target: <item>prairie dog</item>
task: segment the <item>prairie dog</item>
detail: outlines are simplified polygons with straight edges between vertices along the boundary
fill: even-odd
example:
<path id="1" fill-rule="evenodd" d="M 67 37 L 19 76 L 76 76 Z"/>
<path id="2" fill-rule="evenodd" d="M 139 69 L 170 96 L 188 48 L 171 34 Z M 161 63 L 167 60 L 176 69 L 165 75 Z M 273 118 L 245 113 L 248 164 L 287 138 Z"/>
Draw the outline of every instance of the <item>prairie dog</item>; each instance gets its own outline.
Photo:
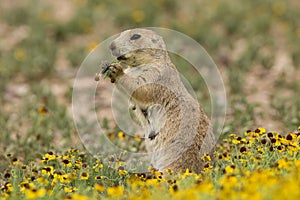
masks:
<path id="1" fill-rule="evenodd" d="M 198 173 L 203 168 L 204 164 L 201 158 L 205 153 L 210 154 L 215 144 L 215 139 L 211 129 L 210 121 L 203 111 L 196 99 L 192 97 L 186 89 L 181 80 L 178 72 L 170 59 L 164 42 L 161 36 L 150 30 L 138 28 L 124 31 L 111 43 L 110 48 L 113 56 L 117 57 L 119 63 L 112 64 L 109 69 L 109 77 L 119 90 L 129 96 L 131 101 L 134 114 L 145 132 L 145 142 L 147 151 L 150 155 L 153 167 L 161 171 L 168 169 L 172 169 L 176 171 L 180 171 L 188 169 Z"/>

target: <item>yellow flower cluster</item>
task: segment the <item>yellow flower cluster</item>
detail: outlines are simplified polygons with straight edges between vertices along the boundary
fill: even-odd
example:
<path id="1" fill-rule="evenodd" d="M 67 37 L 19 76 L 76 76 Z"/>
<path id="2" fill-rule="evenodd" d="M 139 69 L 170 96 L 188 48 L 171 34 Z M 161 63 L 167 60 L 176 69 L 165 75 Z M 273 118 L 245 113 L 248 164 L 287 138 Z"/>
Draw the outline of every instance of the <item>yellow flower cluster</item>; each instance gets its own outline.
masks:
<path id="1" fill-rule="evenodd" d="M 243 135 L 231 134 L 222 141 L 217 147 L 213 158 L 207 155 L 202 156 L 202 162 L 209 162 L 214 160 L 214 165 L 207 164 L 201 173 L 197 174 L 189 170 L 181 173 L 176 173 L 170 169 L 160 172 L 150 167 L 148 172 L 135 174 L 126 171 L 126 163 L 113 157 L 108 159 L 115 166 L 117 170 L 107 167 L 100 159 L 96 159 L 83 152 L 75 149 L 71 149 L 65 153 L 59 154 L 49 151 L 42 157 L 41 162 L 25 164 L 10 154 L 6 155 L 11 164 L 0 178 L 2 183 L 0 194 L 0 200 L 12 198 L 37 199 L 114 199 L 121 198 L 127 199 L 247 199 L 300 199 L 300 126 L 297 131 L 283 135 L 276 132 L 268 132 L 263 128 L 246 131 Z M 124 135 L 120 132 L 116 138 L 122 140 Z"/>

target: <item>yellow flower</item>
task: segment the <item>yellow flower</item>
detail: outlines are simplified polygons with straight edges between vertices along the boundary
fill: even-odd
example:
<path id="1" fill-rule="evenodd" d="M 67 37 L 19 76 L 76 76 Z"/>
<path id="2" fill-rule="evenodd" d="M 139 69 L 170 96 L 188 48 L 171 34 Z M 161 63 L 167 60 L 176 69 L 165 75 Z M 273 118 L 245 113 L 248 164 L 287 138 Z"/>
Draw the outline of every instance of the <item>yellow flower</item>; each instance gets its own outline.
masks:
<path id="1" fill-rule="evenodd" d="M 75 157 L 74 155 L 70 154 L 67 155 L 63 155 L 61 158 L 64 160 L 65 159 L 71 159 Z"/>
<path id="2" fill-rule="evenodd" d="M 27 182 L 29 181 L 24 181 L 19 184 L 20 186 L 20 192 L 23 193 L 27 190 L 32 189 L 36 188 L 34 187 L 36 186 L 32 183 Z"/>
<path id="3" fill-rule="evenodd" d="M 209 170 L 213 168 L 214 167 L 209 164 L 207 164 L 205 165 L 203 170 L 206 172 L 211 171 Z"/>
<path id="4" fill-rule="evenodd" d="M 84 172 L 82 173 L 81 174 L 81 175 L 80 179 L 83 180 L 88 180 L 89 176 L 89 173 Z"/>
<path id="5" fill-rule="evenodd" d="M 265 151 L 262 147 L 258 147 L 257 150 L 258 153 L 264 154 L 265 152 Z"/>
<path id="6" fill-rule="evenodd" d="M 118 137 L 122 140 L 126 139 L 125 138 L 125 134 L 124 133 L 120 131 L 119 133 L 118 131 Z"/>
<path id="7" fill-rule="evenodd" d="M 170 186 L 169 190 L 170 194 L 176 194 L 174 193 L 178 192 L 178 185 L 174 184 L 175 185 Z"/>
<path id="8" fill-rule="evenodd" d="M 71 182 L 70 181 L 69 176 L 66 174 L 64 174 L 59 177 L 60 181 L 60 182 L 65 183 Z"/>
<path id="9" fill-rule="evenodd" d="M 71 167 L 72 165 L 71 161 L 67 159 L 63 159 L 65 160 L 62 160 L 62 164 L 66 167 Z"/>
<path id="10" fill-rule="evenodd" d="M 70 175 L 69 173 L 69 178 L 72 180 L 76 180 L 77 176 L 78 175 L 74 172 L 73 171 Z"/>
<path id="11" fill-rule="evenodd" d="M 38 112 L 42 115 L 44 115 L 48 114 L 48 110 L 45 106 L 41 106 L 38 108 Z"/>
<path id="12" fill-rule="evenodd" d="M 262 134 L 266 133 L 266 129 L 261 127 L 256 130 L 256 132 L 260 133 L 258 134 Z M 258 129 L 259 131 L 260 132 L 257 131 Z"/>
<path id="13" fill-rule="evenodd" d="M 234 167 L 232 166 L 226 166 L 225 168 L 225 172 L 230 174 L 234 172 Z"/>
<path id="14" fill-rule="evenodd" d="M 97 176 L 93 179 L 98 180 L 102 180 L 103 176 Z"/>
<path id="15" fill-rule="evenodd" d="M 86 48 L 86 51 L 89 52 L 93 51 L 97 46 L 99 44 L 96 42 L 91 42 L 91 44 L 90 42 Z"/>
<path id="16" fill-rule="evenodd" d="M 115 164 L 115 168 L 117 168 L 121 167 L 125 165 L 125 162 L 120 160 L 118 160 Z"/>
<path id="17" fill-rule="evenodd" d="M 179 176 L 183 179 L 185 179 L 187 177 L 191 177 L 193 174 L 191 170 L 187 169 L 186 169 L 185 173 L 183 173 Z"/>
<path id="18" fill-rule="evenodd" d="M 78 149 L 72 148 L 68 151 L 71 153 L 79 153 L 81 151 Z"/>
<path id="19" fill-rule="evenodd" d="M 73 195 L 72 193 L 70 197 L 72 197 L 69 199 L 76 200 L 87 200 L 91 199 L 87 197 L 79 194 L 73 193 Z"/>
<path id="20" fill-rule="evenodd" d="M 46 193 L 46 190 L 44 189 L 29 189 L 31 190 L 27 190 L 26 189 L 25 194 L 28 200 L 29 199 L 34 199 L 43 197 Z"/>
<path id="21" fill-rule="evenodd" d="M 278 168 L 281 169 L 290 169 L 289 163 L 290 162 L 286 161 L 286 159 L 280 159 L 278 162 Z"/>
<path id="22" fill-rule="evenodd" d="M 219 158 L 227 161 L 230 160 L 231 156 L 229 153 L 225 152 L 219 156 Z"/>
<path id="23" fill-rule="evenodd" d="M 53 160 L 57 158 L 55 154 L 54 153 L 50 151 L 51 152 L 47 152 L 44 156 L 43 160 L 41 161 L 45 162 L 51 160 Z"/>
<path id="24" fill-rule="evenodd" d="M 232 187 L 236 186 L 238 184 L 238 180 L 236 176 L 224 176 L 219 180 L 219 184 L 222 186 L 226 189 L 232 189 Z"/>
<path id="25" fill-rule="evenodd" d="M 134 137 L 134 139 L 135 141 L 140 142 L 141 141 L 141 137 L 137 135 Z"/>
<path id="26" fill-rule="evenodd" d="M 96 171 L 94 172 L 98 172 L 100 171 L 98 170 L 103 168 L 103 164 L 101 163 L 99 163 L 95 165 L 94 164 L 93 169 Z"/>
<path id="27" fill-rule="evenodd" d="M 246 136 L 250 136 L 254 133 L 250 130 L 248 130 L 244 132 L 244 135 Z"/>
<path id="28" fill-rule="evenodd" d="M 6 183 L 4 187 L 4 189 L 8 192 L 12 192 L 13 190 L 13 185 L 12 187 L 11 183 Z"/>
<path id="29" fill-rule="evenodd" d="M 13 158 L 12 161 L 13 166 L 14 165 L 18 165 L 19 164 L 19 160 L 17 158 Z"/>
<path id="30" fill-rule="evenodd" d="M 48 185 L 49 183 L 50 182 L 46 179 L 42 177 L 38 177 L 40 178 L 37 178 L 37 182 L 43 185 Z"/>
<path id="31" fill-rule="evenodd" d="M 107 193 L 110 197 L 117 198 L 122 196 L 124 192 L 124 187 L 122 186 L 114 186 L 112 187 L 108 187 L 106 191 L 107 191 Z"/>
<path id="32" fill-rule="evenodd" d="M 47 166 L 43 168 L 42 169 L 42 174 L 44 175 L 48 175 L 48 176 L 52 175 L 54 170 L 53 166 Z"/>
<path id="33" fill-rule="evenodd" d="M 143 21 L 145 17 L 145 15 L 143 11 L 141 10 L 136 10 L 132 12 L 131 17 L 134 22 L 138 23 Z"/>
<path id="34" fill-rule="evenodd" d="M 118 173 L 121 177 L 123 175 L 127 175 L 129 173 L 125 170 L 118 170 Z"/>
<path id="35" fill-rule="evenodd" d="M 64 191 L 67 193 L 69 193 L 74 192 L 78 190 L 76 187 L 64 187 Z"/>
<path id="36" fill-rule="evenodd" d="M 232 143 L 236 145 L 240 143 L 240 140 L 234 139 L 233 138 Z"/>
<path id="37" fill-rule="evenodd" d="M 297 139 L 297 135 L 293 133 L 291 133 L 286 136 L 286 140 L 292 141 Z"/>
<path id="38" fill-rule="evenodd" d="M 206 154 L 202 156 L 201 159 L 203 161 L 211 161 L 211 157 L 208 155 Z"/>
<path id="39" fill-rule="evenodd" d="M 246 143 L 247 143 L 247 139 L 246 138 L 242 138 L 241 141 L 241 142 Z"/>
<path id="40" fill-rule="evenodd" d="M 51 183 L 51 186 L 56 186 L 57 184 L 57 178 L 54 178 Z"/>
<path id="41" fill-rule="evenodd" d="M 168 168 L 169 169 L 165 169 L 164 173 L 166 173 L 168 175 L 173 175 L 174 173 L 174 171 L 173 170 Z"/>
<path id="42" fill-rule="evenodd" d="M 300 160 L 294 160 L 294 163 L 297 168 L 300 168 Z"/>
<path id="43" fill-rule="evenodd" d="M 105 191 L 105 187 L 101 184 L 95 184 L 94 186 L 94 190 L 98 191 L 103 192 Z"/>
<path id="44" fill-rule="evenodd" d="M 24 50 L 20 48 L 17 48 L 14 53 L 14 55 L 15 59 L 19 61 L 23 61 L 26 57 L 26 54 Z"/>
<path id="45" fill-rule="evenodd" d="M 179 191 L 177 192 L 172 195 L 172 199 L 178 200 L 185 199 L 197 199 L 195 192 L 195 189 L 194 188 L 190 188 L 185 190 Z"/>

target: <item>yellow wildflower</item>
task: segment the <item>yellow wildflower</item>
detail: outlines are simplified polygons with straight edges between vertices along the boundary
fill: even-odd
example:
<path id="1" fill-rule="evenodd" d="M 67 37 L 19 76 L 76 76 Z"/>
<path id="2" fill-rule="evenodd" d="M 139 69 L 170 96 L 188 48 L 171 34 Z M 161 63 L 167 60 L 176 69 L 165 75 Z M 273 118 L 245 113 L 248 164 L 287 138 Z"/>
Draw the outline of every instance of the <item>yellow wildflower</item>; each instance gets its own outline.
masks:
<path id="1" fill-rule="evenodd" d="M 13 191 L 13 187 L 11 183 L 6 183 L 4 188 L 6 188 L 4 189 L 8 192 L 12 192 Z"/>
<path id="2" fill-rule="evenodd" d="M 131 17 L 133 21 L 138 23 L 143 21 L 145 17 L 145 15 L 143 11 L 141 10 L 136 10 L 132 12 Z"/>
<path id="3" fill-rule="evenodd" d="M 19 160 L 17 158 L 13 158 L 12 161 L 13 166 L 14 165 L 18 165 L 19 164 Z"/>
<path id="4" fill-rule="evenodd" d="M 103 192 L 105 191 L 105 187 L 101 184 L 95 184 L 94 186 L 94 190 L 98 191 Z"/>
<path id="5" fill-rule="evenodd" d="M 125 134 L 124 133 L 120 131 L 119 133 L 118 131 L 118 137 L 122 140 L 126 139 L 125 138 Z"/>
<path id="6" fill-rule="evenodd" d="M 45 162 L 56 159 L 57 157 L 54 153 L 50 151 L 51 152 L 47 152 L 44 156 L 42 160 L 42 162 Z"/>
<path id="7" fill-rule="evenodd" d="M 118 170 L 118 173 L 121 177 L 123 175 L 127 175 L 129 173 L 125 170 Z"/>
<path id="8" fill-rule="evenodd" d="M 71 161 L 67 159 L 63 159 L 65 160 L 62 160 L 62 164 L 66 167 L 71 167 L 72 165 Z"/>
<path id="9" fill-rule="evenodd" d="M 28 200 L 29 199 L 34 199 L 43 197 L 46 193 L 46 190 L 44 189 L 29 189 L 31 190 L 27 190 L 26 189 L 25 194 Z"/>
<path id="10" fill-rule="evenodd" d="M 66 154 L 68 155 L 64 155 L 61 157 L 63 160 L 68 159 L 69 160 L 75 157 L 75 156 L 71 154 Z"/>
<path id="11" fill-rule="evenodd" d="M 124 187 L 122 186 L 114 186 L 112 187 L 108 187 L 106 191 L 107 191 L 107 193 L 110 197 L 117 198 L 122 196 L 124 192 Z"/>
<path id="12" fill-rule="evenodd" d="M 278 168 L 281 169 L 289 169 L 290 168 L 289 163 L 286 159 L 280 159 L 278 162 Z"/>
<path id="13" fill-rule="evenodd" d="M 141 137 L 137 135 L 134 137 L 134 139 L 135 141 L 140 142 L 141 141 Z"/>
<path id="14" fill-rule="evenodd" d="M 17 48 L 14 53 L 14 55 L 15 59 L 19 61 L 23 61 L 26 57 L 26 55 L 25 51 L 21 48 Z"/>
<path id="15" fill-rule="evenodd" d="M 64 174 L 59 177 L 60 181 L 60 182 L 65 183 L 71 182 L 70 181 L 69 176 L 66 174 Z"/>
<path id="16" fill-rule="evenodd" d="M 99 163 L 95 165 L 94 164 L 93 169 L 96 171 L 94 172 L 98 172 L 100 171 L 98 170 L 103 168 L 103 164 L 101 163 Z"/>
<path id="17" fill-rule="evenodd" d="M 262 134 L 266 133 L 266 129 L 261 127 L 259 128 L 254 132 L 259 132 L 257 133 Z"/>
<path id="18" fill-rule="evenodd" d="M 49 183 L 49 181 L 43 177 L 38 177 L 37 180 L 37 182 L 43 185 L 48 185 Z"/>
<path id="19" fill-rule="evenodd" d="M 85 172 L 82 172 L 81 175 L 80 179 L 83 180 L 88 180 L 89 176 L 89 173 Z"/>
<path id="20" fill-rule="evenodd" d="M 24 181 L 20 183 L 20 192 L 23 193 L 26 191 L 24 190 L 33 189 L 35 188 L 35 185 L 32 183 L 27 182 L 29 181 Z"/>
<path id="21" fill-rule="evenodd" d="M 99 44 L 96 42 L 91 42 L 91 44 L 90 42 L 86 48 L 86 51 L 89 52 L 93 51 L 97 46 Z"/>
<path id="22" fill-rule="evenodd" d="M 211 168 L 212 170 L 213 166 L 209 164 L 207 164 L 205 165 L 203 170 L 206 172 L 210 171 Z"/>
<path id="23" fill-rule="evenodd" d="M 79 194 L 73 193 L 72 195 L 71 193 L 70 199 L 75 200 L 87 200 L 91 199 L 87 197 Z"/>
<path id="24" fill-rule="evenodd" d="M 93 179 L 98 180 L 102 180 L 103 176 L 97 176 Z"/>
<path id="25" fill-rule="evenodd" d="M 234 172 L 234 167 L 232 166 L 226 166 L 225 168 L 225 172 L 230 174 Z"/>
<path id="26" fill-rule="evenodd" d="M 78 175 L 74 172 L 73 171 L 70 175 L 69 173 L 69 178 L 72 180 L 76 180 L 77 176 Z"/>
<path id="27" fill-rule="evenodd" d="M 210 155 L 206 154 L 202 156 L 201 159 L 203 161 L 211 161 L 211 159 Z"/>
<path id="28" fill-rule="evenodd" d="M 48 175 L 48 176 L 52 175 L 54 170 L 53 166 L 47 166 L 43 168 L 42 169 L 42 174 L 44 175 Z"/>
<path id="29" fill-rule="evenodd" d="M 69 193 L 74 192 L 78 190 L 76 187 L 64 187 L 64 191 L 67 193 Z"/>

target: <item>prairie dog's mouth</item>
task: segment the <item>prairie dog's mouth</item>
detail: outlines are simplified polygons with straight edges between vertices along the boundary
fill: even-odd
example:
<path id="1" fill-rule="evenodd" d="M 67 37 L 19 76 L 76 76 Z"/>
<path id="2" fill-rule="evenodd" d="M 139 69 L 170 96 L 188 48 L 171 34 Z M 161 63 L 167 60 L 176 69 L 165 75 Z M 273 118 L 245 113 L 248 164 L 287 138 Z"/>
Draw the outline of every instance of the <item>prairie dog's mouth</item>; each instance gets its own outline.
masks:
<path id="1" fill-rule="evenodd" d="M 114 55 L 116 56 L 118 61 L 125 61 L 129 59 L 132 55 L 131 53 L 124 53 L 126 54 L 118 55 Z"/>
<path id="2" fill-rule="evenodd" d="M 127 58 L 126 55 L 120 55 L 122 56 L 118 56 L 117 59 L 119 61 L 123 60 L 127 60 L 128 56 Z"/>

